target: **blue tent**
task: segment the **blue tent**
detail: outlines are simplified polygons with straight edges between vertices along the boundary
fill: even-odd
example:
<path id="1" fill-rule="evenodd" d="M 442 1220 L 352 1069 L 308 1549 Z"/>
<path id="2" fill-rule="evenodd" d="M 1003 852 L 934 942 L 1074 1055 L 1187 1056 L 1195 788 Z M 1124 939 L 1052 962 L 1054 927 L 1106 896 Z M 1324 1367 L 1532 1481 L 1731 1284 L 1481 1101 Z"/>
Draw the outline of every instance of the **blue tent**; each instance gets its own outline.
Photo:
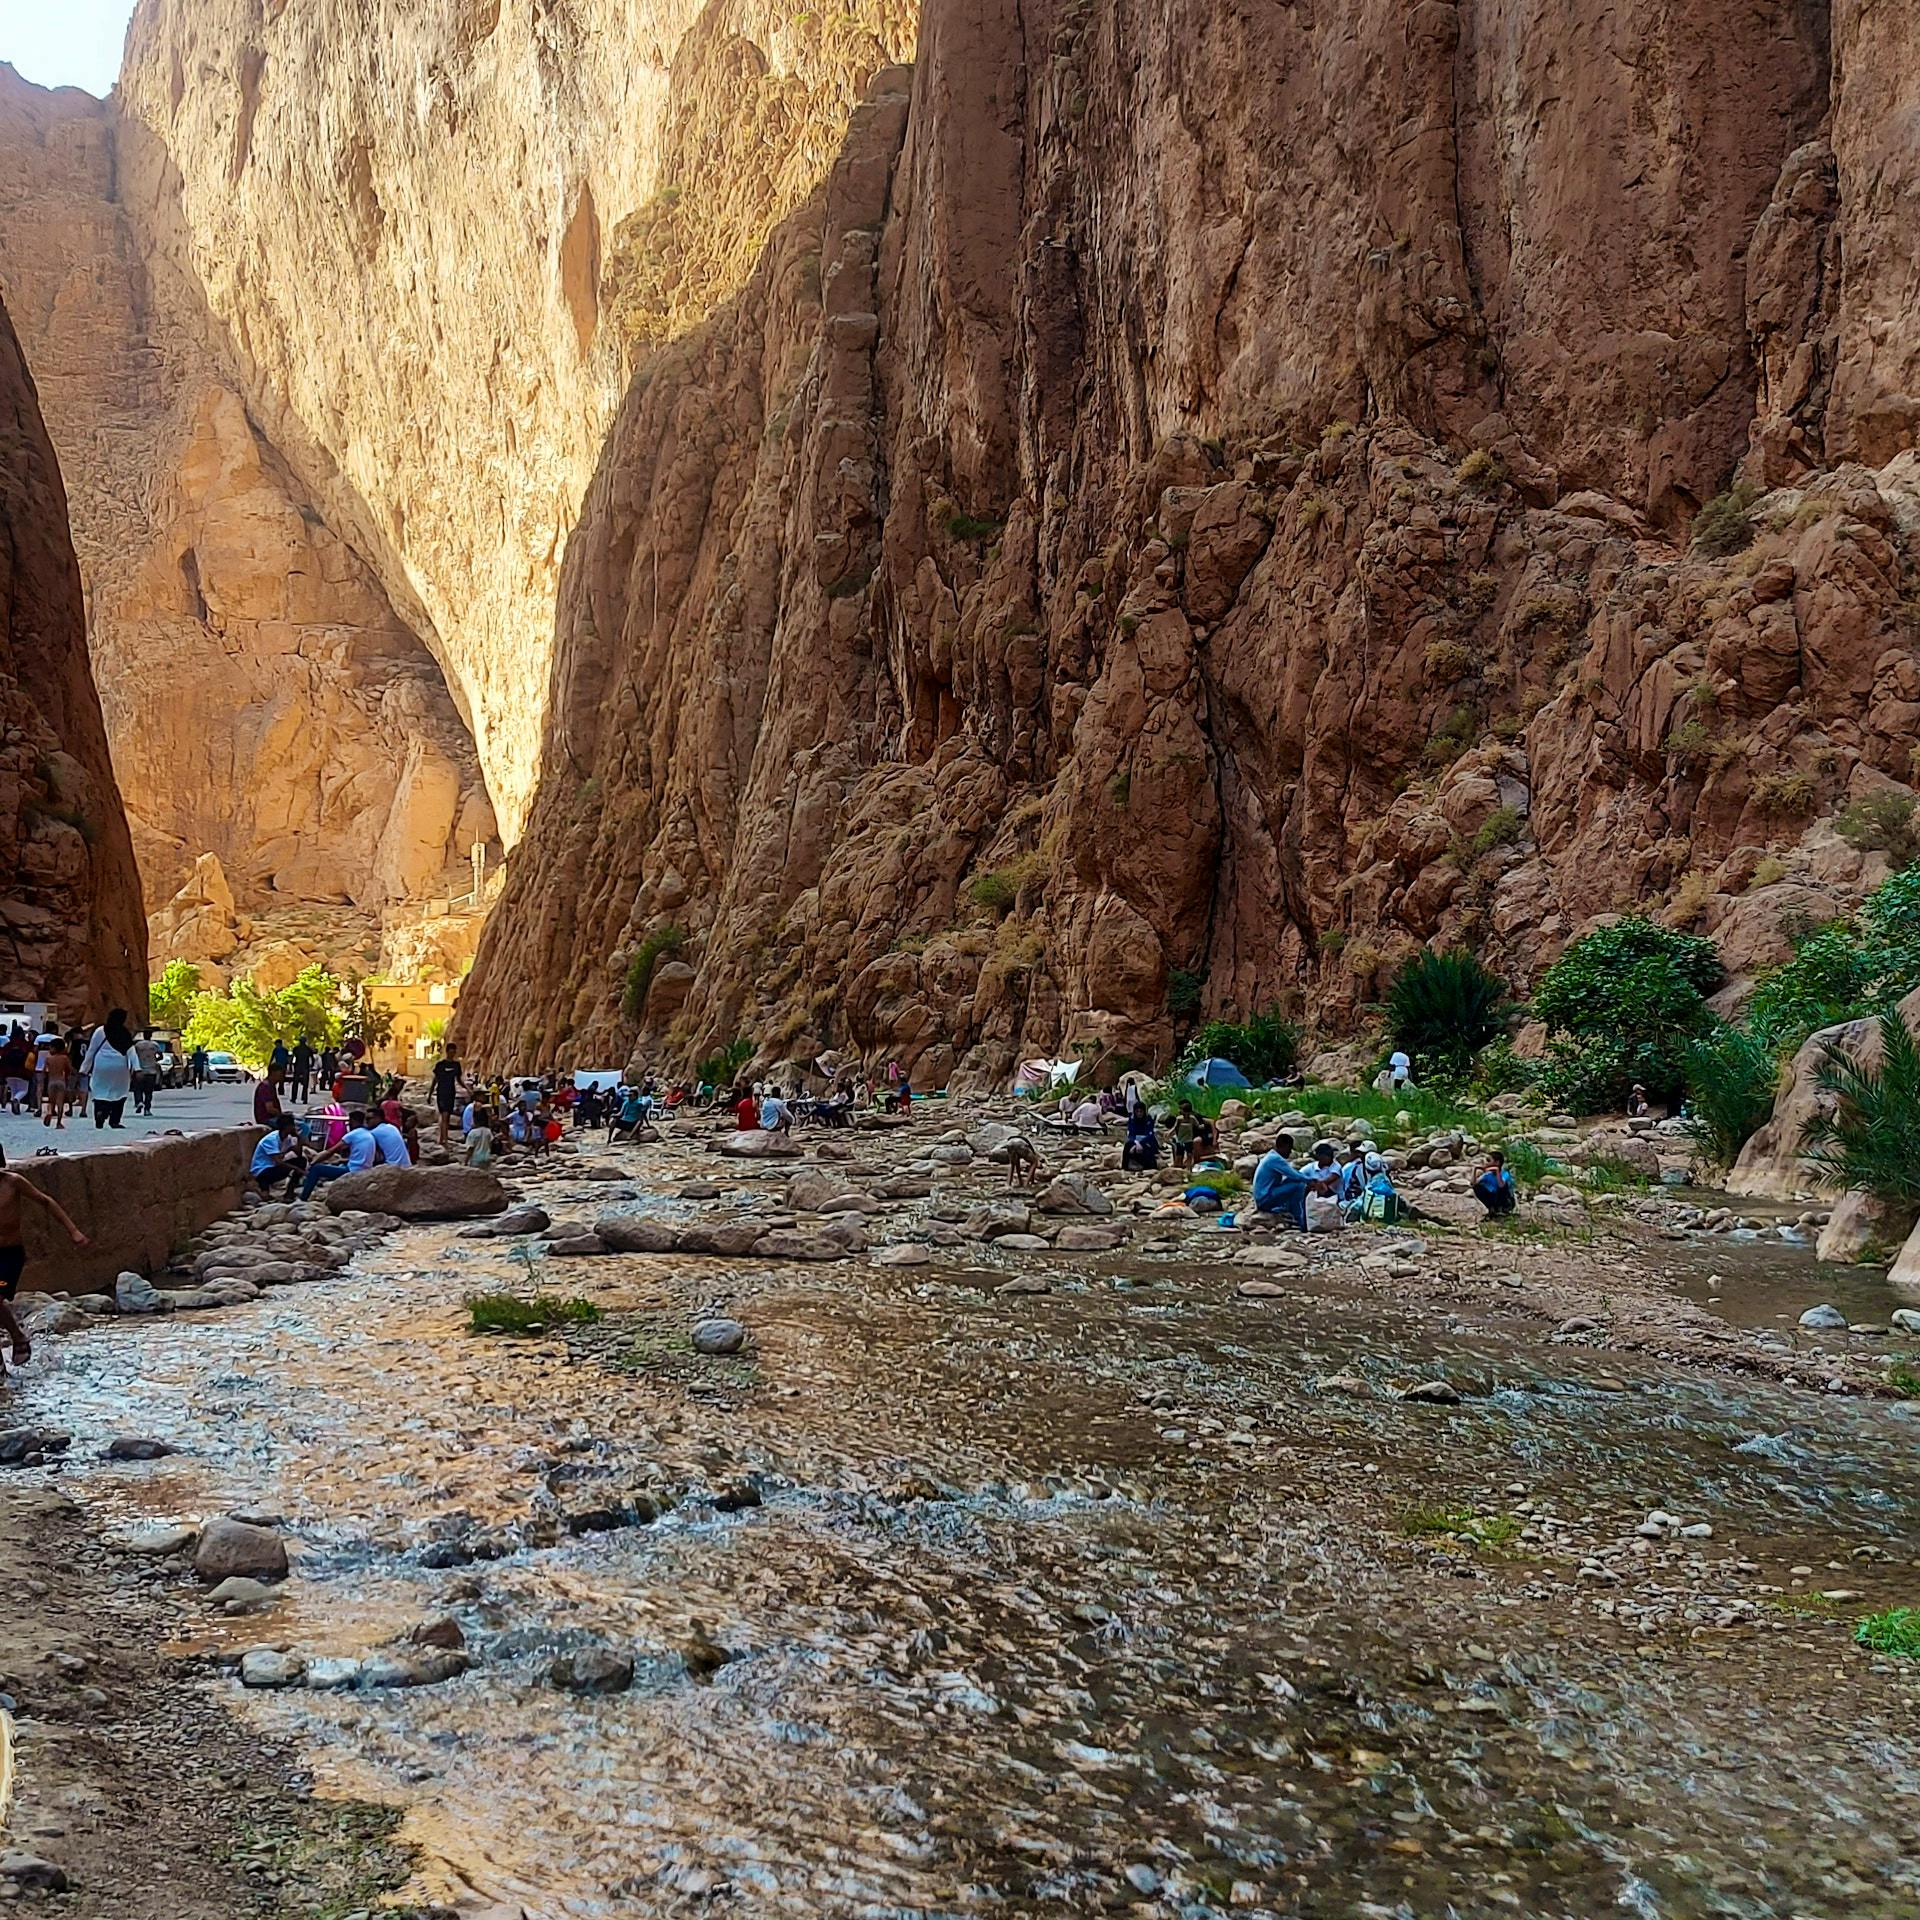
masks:
<path id="1" fill-rule="evenodd" d="M 1221 1086 L 1245 1088 L 1251 1086 L 1247 1078 L 1232 1062 L 1219 1058 L 1208 1058 L 1199 1062 L 1182 1076 L 1184 1083 L 1200 1086 Z"/>

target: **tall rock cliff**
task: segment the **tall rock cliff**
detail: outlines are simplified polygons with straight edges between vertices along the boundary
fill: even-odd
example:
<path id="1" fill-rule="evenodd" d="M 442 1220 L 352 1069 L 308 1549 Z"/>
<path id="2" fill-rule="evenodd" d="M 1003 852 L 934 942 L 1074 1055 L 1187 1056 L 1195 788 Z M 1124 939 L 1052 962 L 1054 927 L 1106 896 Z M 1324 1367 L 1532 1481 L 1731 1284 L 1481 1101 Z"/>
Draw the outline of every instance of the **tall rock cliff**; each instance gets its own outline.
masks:
<path id="1" fill-rule="evenodd" d="M 1635 0 L 1611 9 L 1491 0 L 1224 0 L 932 0 L 913 72 L 877 80 L 824 192 L 775 236 L 743 293 L 706 326 L 640 362 L 568 552 L 539 796 L 461 1012 L 468 1048 L 496 1060 L 675 1058 L 744 1032 L 773 1060 L 847 1043 L 913 1060 L 928 1077 L 1000 1075 L 1020 1053 L 1082 1043 L 1139 1060 L 1165 1053 L 1178 1009 L 1285 1002 L 1339 1029 L 1419 942 L 1473 944 L 1522 985 L 1594 915 L 1639 906 L 1715 933 L 1738 971 L 1784 954 L 1790 932 L 1860 891 L 1885 863 L 1833 831 L 1836 813 L 1879 791 L 1910 799 L 1920 698 L 1920 475 L 1914 393 L 1920 321 L 1905 214 L 1920 88 L 1920 25 L 1869 0 Z M 650 952 L 684 937 L 636 1007 Z"/>
<path id="2" fill-rule="evenodd" d="M 88 664 L 85 617 L 60 471 L 41 418 L 35 389 L 5 307 L 0 305 L 0 998 L 53 1001 L 69 1018 L 97 1017 L 112 1006 L 144 1007 L 146 942 L 139 880 Z"/>
<path id="3" fill-rule="evenodd" d="M 429 653 L 393 609 L 376 576 L 329 524 L 268 440 L 219 363 L 216 330 L 195 289 L 149 255 L 123 196 L 124 130 L 114 108 L 73 89 L 49 93 L 0 71 L 0 278 L 36 369 L 50 428 L 68 476 L 75 539 L 88 594 L 97 680 L 164 958 L 172 955 L 166 906 L 201 858 L 211 855 L 234 884 L 241 908 L 272 917 L 318 906 L 339 922 L 442 890 L 442 871 L 495 833 L 470 739 Z M 189 958 L 221 959 L 234 936 L 185 946 Z"/>
<path id="4" fill-rule="evenodd" d="M 826 171 L 860 87 L 912 34 L 909 0 L 860 0 L 811 11 L 762 0 L 139 0 L 121 81 L 120 191 L 147 251 L 204 301 L 253 422 L 332 528 L 376 575 L 398 617 L 432 649 L 473 734 L 497 814 L 511 839 L 525 813 L 542 744 L 557 572 L 636 345 L 668 336 L 740 284 L 769 232 Z"/>

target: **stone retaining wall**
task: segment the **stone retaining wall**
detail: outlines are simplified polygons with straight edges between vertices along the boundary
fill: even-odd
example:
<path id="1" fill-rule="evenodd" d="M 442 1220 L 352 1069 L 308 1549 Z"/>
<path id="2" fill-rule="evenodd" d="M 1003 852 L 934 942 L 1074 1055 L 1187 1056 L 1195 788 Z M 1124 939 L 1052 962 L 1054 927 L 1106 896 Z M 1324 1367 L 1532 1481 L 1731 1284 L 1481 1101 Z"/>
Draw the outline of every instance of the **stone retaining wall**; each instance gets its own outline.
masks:
<path id="1" fill-rule="evenodd" d="M 236 1206 L 248 1183 L 250 1157 L 262 1130 L 251 1125 L 198 1134 L 153 1136 L 87 1153 L 44 1159 L 9 1160 L 10 1167 L 61 1205 L 95 1244 L 77 1251 L 49 1215 L 27 1202 L 22 1209 L 29 1259 L 24 1288 L 55 1293 L 110 1291 L 116 1274 L 129 1270 L 152 1276 L 201 1229 Z"/>

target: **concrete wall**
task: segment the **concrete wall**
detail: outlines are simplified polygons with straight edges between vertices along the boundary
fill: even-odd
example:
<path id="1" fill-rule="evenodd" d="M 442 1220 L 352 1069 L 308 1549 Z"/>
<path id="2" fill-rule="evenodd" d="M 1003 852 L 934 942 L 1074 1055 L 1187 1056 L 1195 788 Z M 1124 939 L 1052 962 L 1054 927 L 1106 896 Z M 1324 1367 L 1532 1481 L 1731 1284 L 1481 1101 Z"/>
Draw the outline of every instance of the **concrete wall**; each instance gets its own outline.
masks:
<path id="1" fill-rule="evenodd" d="M 53 1219 L 28 1201 L 21 1206 L 29 1259 L 23 1289 L 57 1293 L 110 1291 L 116 1274 L 130 1269 L 151 1277 L 201 1229 L 236 1206 L 248 1183 L 249 1158 L 262 1130 L 248 1126 L 189 1136 L 156 1136 L 77 1155 L 9 1161 L 9 1167 L 60 1204 L 95 1244 L 77 1251 Z"/>

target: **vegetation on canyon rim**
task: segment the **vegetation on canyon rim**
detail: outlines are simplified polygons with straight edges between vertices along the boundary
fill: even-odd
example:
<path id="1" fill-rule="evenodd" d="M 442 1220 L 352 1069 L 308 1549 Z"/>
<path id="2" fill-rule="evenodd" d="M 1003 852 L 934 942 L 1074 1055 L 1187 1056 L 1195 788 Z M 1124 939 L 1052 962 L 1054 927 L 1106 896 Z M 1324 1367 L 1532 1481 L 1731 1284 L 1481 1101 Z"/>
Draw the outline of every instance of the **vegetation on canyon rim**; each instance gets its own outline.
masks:
<path id="1" fill-rule="evenodd" d="M 156 1027 L 179 1030 L 187 1047 L 230 1052 L 246 1066 L 265 1068 L 277 1043 L 291 1046 L 303 1038 L 317 1047 L 357 1038 L 375 1047 L 391 1036 L 394 1015 L 374 1002 L 364 979 L 338 976 L 319 964 L 307 966 L 293 981 L 278 989 L 259 988 L 251 979 L 236 979 L 223 993 L 204 989 L 200 967 L 175 959 L 149 987 L 148 1019 Z"/>

